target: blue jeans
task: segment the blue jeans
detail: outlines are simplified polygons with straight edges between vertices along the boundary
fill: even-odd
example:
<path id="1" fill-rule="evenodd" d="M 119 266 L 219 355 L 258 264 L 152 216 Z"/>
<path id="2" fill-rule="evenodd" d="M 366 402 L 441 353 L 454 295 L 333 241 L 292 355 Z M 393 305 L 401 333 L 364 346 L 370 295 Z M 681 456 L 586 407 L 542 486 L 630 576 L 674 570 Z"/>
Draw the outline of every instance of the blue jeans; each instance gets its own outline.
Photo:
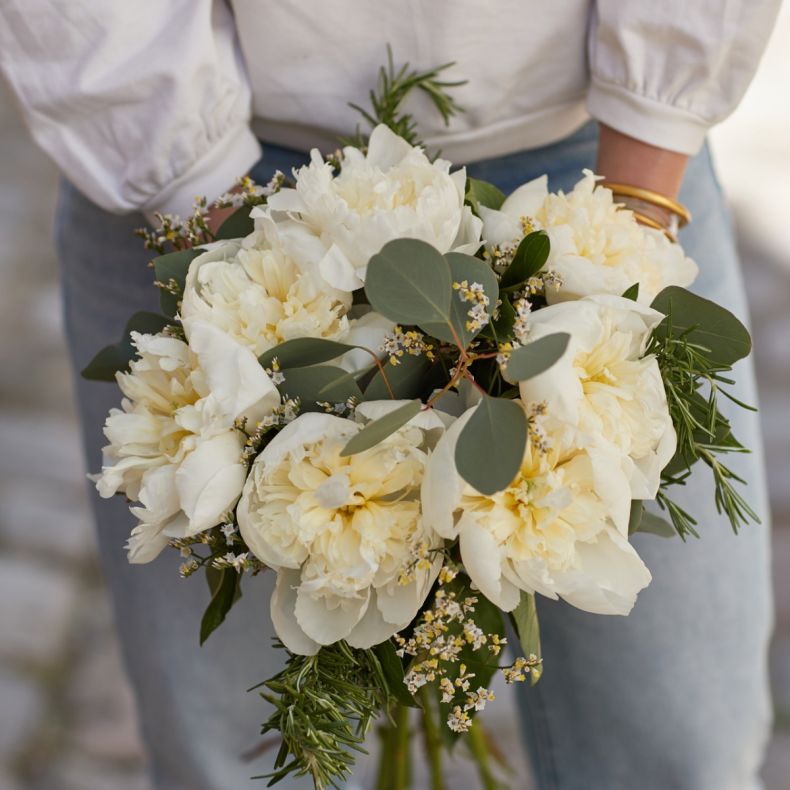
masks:
<path id="1" fill-rule="evenodd" d="M 675 497 L 700 520 L 701 539 L 686 542 L 639 535 L 635 544 L 655 577 L 628 618 L 589 615 L 557 601 L 539 600 L 545 668 L 543 679 L 534 689 L 519 689 L 522 729 L 540 790 L 752 790 L 759 787 L 758 774 L 770 726 L 766 652 L 773 618 L 770 588 L 768 515 L 758 421 L 754 414 L 732 409 L 735 434 L 755 452 L 731 459 L 736 471 L 749 482 L 748 499 L 764 520 L 736 537 L 714 507 L 709 471 L 699 468 Z M 258 726 L 267 714 L 264 703 L 244 690 L 276 671 L 282 654 L 271 649 L 267 606 L 271 581 L 267 573 L 252 581 L 220 631 L 198 648 L 199 621 L 209 596 L 201 580 L 179 580 L 176 558 L 166 553 L 146 568 L 128 566 L 123 548 L 131 524 L 123 499 L 103 500 L 93 495 L 101 558 L 114 601 L 125 663 L 135 690 L 156 790 L 235 790 L 250 787 L 248 777 L 268 770 L 271 753 L 246 762 L 240 756 L 256 746 Z M 147 262 L 150 256 L 131 232 L 145 222 L 142 217 L 105 214 L 64 183 L 58 209 L 57 242 L 62 264 L 67 331 L 75 370 L 81 369 L 99 347 L 117 340 L 128 316 L 137 309 L 156 310 L 158 297 Z M 747 310 L 730 223 L 706 148 L 690 164 L 681 196 L 695 220 L 680 236 L 687 251 L 701 266 L 695 289 L 746 318 Z M 584 167 L 594 167 L 597 133 L 592 123 L 561 143 L 472 165 L 469 174 L 493 182 L 506 192 L 541 173 L 548 173 L 551 189 L 570 189 Z M 99 469 L 103 418 L 120 397 L 116 386 L 77 381 L 88 468 Z M 269 147 L 252 176 L 264 183 L 276 167 L 284 171 L 307 160 L 303 153 Z M 757 402 L 752 365 L 748 359 L 738 364 L 736 395 L 747 402 Z M 309 786 L 296 780 L 285 787 Z"/>

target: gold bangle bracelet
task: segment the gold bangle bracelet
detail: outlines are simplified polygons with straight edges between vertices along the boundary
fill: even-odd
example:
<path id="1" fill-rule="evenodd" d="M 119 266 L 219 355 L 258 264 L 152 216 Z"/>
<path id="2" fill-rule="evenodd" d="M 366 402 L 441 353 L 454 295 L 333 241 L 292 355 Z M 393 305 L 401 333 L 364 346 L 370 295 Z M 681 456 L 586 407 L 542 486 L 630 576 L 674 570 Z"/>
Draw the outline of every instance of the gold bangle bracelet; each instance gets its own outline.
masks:
<path id="1" fill-rule="evenodd" d="M 681 227 L 687 224 L 691 221 L 691 215 L 688 209 L 679 202 L 657 192 L 625 184 L 604 181 L 599 185 L 611 190 L 614 194 L 623 196 L 636 198 L 663 208 L 679 217 Z"/>
<path id="2" fill-rule="evenodd" d="M 632 211 L 634 218 L 639 224 L 661 231 L 671 243 L 676 243 L 677 240 L 674 234 L 668 229 L 655 220 L 645 215 L 635 211 Z"/>

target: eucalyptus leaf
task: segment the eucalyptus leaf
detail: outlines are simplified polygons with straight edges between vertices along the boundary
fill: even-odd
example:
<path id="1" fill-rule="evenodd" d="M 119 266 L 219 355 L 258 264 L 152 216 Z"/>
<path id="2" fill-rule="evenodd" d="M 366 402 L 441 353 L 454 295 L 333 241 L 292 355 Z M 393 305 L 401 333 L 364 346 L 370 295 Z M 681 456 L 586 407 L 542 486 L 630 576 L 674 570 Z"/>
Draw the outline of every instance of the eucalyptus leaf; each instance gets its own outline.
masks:
<path id="1" fill-rule="evenodd" d="M 455 453 L 456 468 L 463 479 L 483 495 L 491 495 L 506 488 L 517 475 L 523 459 L 527 438 L 527 418 L 520 404 L 512 400 L 484 395 L 459 435 Z"/>
<path id="2" fill-rule="evenodd" d="M 492 312 L 497 302 L 499 290 L 496 277 L 489 264 L 475 257 L 464 254 L 451 252 L 444 256 L 450 266 L 453 283 L 461 283 L 465 281 L 470 285 L 477 283 L 482 285 L 489 304 L 488 311 Z M 451 322 L 454 333 L 446 321 L 440 322 L 420 323 L 420 328 L 429 335 L 449 343 L 455 343 L 457 337 L 465 349 L 480 330 L 468 330 L 466 326 L 469 316 L 469 311 L 475 303 L 464 301 L 461 297 L 459 291 L 454 289 L 451 306 Z"/>
<path id="3" fill-rule="evenodd" d="M 675 338 L 684 333 L 689 342 L 699 345 L 709 350 L 708 356 L 715 364 L 726 367 L 747 356 L 751 350 L 751 338 L 747 329 L 733 314 L 720 305 L 677 286 L 670 286 L 659 293 L 653 301 L 652 307 L 667 317 L 653 331 L 659 337 L 666 337 L 669 330 Z"/>
<path id="4" fill-rule="evenodd" d="M 288 340 L 263 353 L 259 358 L 260 365 L 265 368 L 270 368 L 274 359 L 277 358 L 280 368 L 296 368 L 319 364 L 336 358 L 356 348 L 355 346 L 320 338 L 309 338 L 305 337 Z"/>
<path id="5" fill-rule="evenodd" d="M 362 401 L 362 393 L 353 377 L 343 369 L 333 366 L 317 366 L 313 367 L 291 368 L 281 370 L 285 380 L 277 387 L 283 396 L 301 399 L 301 411 L 323 411 L 323 407 L 318 403 L 342 403 L 352 396 Z"/>
<path id="6" fill-rule="evenodd" d="M 238 239 L 250 235 L 254 230 L 254 221 L 250 215 L 252 207 L 248 205 L 243 205 L 231 214 L 220 226 L 215 236 L 216 240 Z"/>
<path id="7" fill-rule="evenodd" d="M 490 209 L 499 210 L 504 202 L 506 197 L 504 193 L 491 183 L 477 179 L 472 178 L 468 178 L 466 186 L 466 200 L 472 207 L 475 213 L 479 214 L 479 207 L 483 206 Z"/>
<path id="8" fill-rule="evenodd" d="M 384 374 L 392 392 L 388 389 L 381 371 L 377 370 L 371 379 L 365 390 L 365 400 L 372 400 L 399 399 L 410 399 L 418 396 L 424 388 L 425 377 L 432 364 L 424 355 L 416 356 L 404 354 L 397 365 L 391 365 L 386 359 L 383 363 Z"/>
<path id="9" fill-rule="evenodd" d="M 637 532 L 647 533 L 666 538 L 674 537 L 678 534 L 674 527 L 663 518 L 655 514 L 645 510 L 642 516 L 641 522 Z"/>
<path id="10" fill-rule="evenodd" d="M 416 400 L 404 404 L 385 415 L 369 423 L 349 440 L 340 453 L 343 457 L 357 454 L 373 447 L 399 429 L 420 412 L 423 403 Z"/>
<path id="11" fill-rule="evenodd" d="M 622 297 L 629 299 L 633 301 L 637 301 L 639 293 L 639 284 L 637 281 L 623 292 Z"/>
<path id="12" fill-rule="evenodd" d="M 404 668 L 401 658 L 397 655 L 395 647 L 391 640 L 376 645 L 372 649 L 381 666 L 383 674 L 390 692 L 400 705 L 417 708 L 421 707 L 416 697 L 410 694 L 404 682 Z"/>
<path id="13" fill-rule="evenodd" d="M 543 231 L 535 231 L 525 236 L 520 243 L 508 268 L 504 273 L 500 281 L 501 288 L 514 288 L 523 284 L 531 277 L 537 274 L 547 261 L 550 250 L 550 243 L 548 235 Z"/>
<path id="14" fill-rule="evenodd" d="M 570 338 L 568 333 L 561 332 L 544 336 L 517 349 L 511 353 L 507 363 L 507 376 L 519 382 L 541 374 L 551 368 L 566 352 Z"/>
<path id="15" fill-rule="evenodd" d="M 129 370 L 129 364 L 137 353 L 131 341 L 131 335 L 132 331 L 144 334 L 156 334 L 160 332 L 167 326 L 173 323 L 171 319 L 154 313 L 142 311 L 133 314 L 125 326 L 121 341 L 117 344 L 106 347 L 97 353 L 91 361 L 81 372 L 82 377 L 89 380 L 114 382 L 116 372 Z"/>
<path id="16" fill-rule="evenodd" d="M 522 591 L 519 604 L 510 614 L 511 621 L 517 633 L 523 654 L 527 659 L 531 654 L 541 659 L 541 648 L 538 616 L 534 594 Z M 534 686 L 540 679 L 543 670 L 539 665 L 530 674 L 530 686 Z"/>
<path id="17" fill-rule="evenodd" d="M 415 239 L 397 239 L 386 244 L 381 251 L 370 259 L 366 273 L 365 292 L 372 307 L 384 316 L 403 325 L 417 325 L 434 322 L 445 323 L 449 322 L 452 293 L 452 278 L 450 265 L 442 254 L 428 243 Z"/>
<path id="18" fill-rule="evenodd" d="M 157 257 L 153 261 L 154 268 L 157 281 L 167 285 L 172 282 L 175 286 L 175 293 L 164 288 L 160 289 L 160 306 L 164 314 L 171 317 L 175 317 L 178 311 L 178 304 L 182 295 L 189 266 L 192 260 L 202 254 L 204 250 L 197 248 L 191 248 L 186 250 L 178 251 Z"/>
<path id="19" fill-rule="evenodd" d="M 628 532 L 629 536 L 638 531 L 644 511 L 643 501 L 635 499 L 631 501 L 631 506 L 629 515 Z"/>
<path id="20" fill-rule="evenodd" d="M 226 568 L 221 571 L 210 601 L 201 621 L 200 632 L 200 645 L 204 644 L 213 631 L 222 623 L 233 605 L 241 595 L 240 586 L 240 575 L 234 568 Z"/>

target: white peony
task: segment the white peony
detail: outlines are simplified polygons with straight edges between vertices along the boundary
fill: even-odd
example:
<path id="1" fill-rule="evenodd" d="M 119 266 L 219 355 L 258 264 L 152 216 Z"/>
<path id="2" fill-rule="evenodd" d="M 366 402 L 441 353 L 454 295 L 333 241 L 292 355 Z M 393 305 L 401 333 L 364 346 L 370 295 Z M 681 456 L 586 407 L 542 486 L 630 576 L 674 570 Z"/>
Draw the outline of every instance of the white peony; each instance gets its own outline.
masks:
<path id="1" fill-rule="evenodd" d="M 473 253 L 478 247 L 482 223 L 464 203 L 466 175 L 464 168 L 450 174 L 450 163 L 440 159 L 431 162 L 421 148 L 412 146 L 382 124 L 373 129 L 366 154 L 353 147 L 344 148 L 341 172 L 335 176 L 332 166 L 315 150 L 311 153 L 311 162 L 296 172 L 296 188 L 282 190 L 269 198 L 267 207 L 253 210 L 251 216 L 261 219 L 275 212 L 274 216 L 289 217 L 320 239 L 325 249 L 318 265 L 319 272 L 331 286 L 351 292 L 363 285 L 369 259 L 391 240 L 406 237 L 424 240 L 443 252 L 454 250 Z M 295 238 L 301 246 L 305 237 L 294 234 L 292 225 L 286 243 Z"/>
<path id="2" fill-rule="evenodd" d="M 393 322 L 372 311 L 357 318 L 348 318 L 352 294 L 331 288 L 309 264 L 309 241 L 304 244 L 302 261 L 298 262 L 286 254 L 275 224 L 265 217 L 259 224 L 260 229 L 243 241 L 227 242 L 204 253 L 193 260 L 189 267 L 180 312 L 187 337 L 191 338 L 192 325 L 196 322 L 212 324 L 258 356 L 285 341 L 297 338 L 322 338 L 367 347 L 378 354 L 386 334 L 393 330 Z M 371 355 L 361 350 L 344 355 L 337 363 L 349 370 L 356 371 L 372 365 Z"/>
<path id="3" fill-rule="evenodd" d="M 651 331 L 664 317 L 661 313 L 625 298 L 612 296 L 591 296 L 577 301 L 553 305 L 530 314 L 527 338 L 529 342 L 557 332 L 570 333 L 570 341 L 564 356 L 545 372 L 519 384 L 521 398 L 526 402 L 546 402 L 552 416 L 567 422 L 587 436 L 603 436 L 624 454 L 624 468 L 630 482 L 632 499 L 654 499 L 660 482 L 660 473 L 675 453 L 676 437 L 657 360 L 652 355 L 644 356 Z"/>
<path id="4" fill-rule="evenodd" d="M 680 246 L 672 243 L 659 231 L 639 225 L 631 211 L 618 208 L 610 189 L 596 185 L 596 175 L 585 169 L 584 176 L 568 194 L 547 192 L 545 176 L 523 185 L 509 197 L 498 211 L 480 209 L 484 219 L 484 236 L 490 245 L 516 244 L 523 235 L 524 223 L 528 220 L 537 229 L 544 229 L 550 238 L 551 248 L 546 268 L 556 273 L 561 281 L 560 289 L 548 288 L 546 296 L 549 303 L 574 299 L 593 294 L 620 295 L 635 283 L 639 283 L 639 302 L 649 304 L 662 289 L 670 285 L 687 286 L 693 282 L 698 272 L 696 264 L 684 254 Z"/>
<path id="5" fill-rule="evenodd" d="M 620 468 L 617 450 L 601 442 L 582 448 L 575 446 L 570 428 L 561 422 L 546 418 L 541 422 L 549 449 L 541 450 L 528 441 L 521 469 L 508 488 L 491 496 L 480 494 L 455 473 L 454 454 L 459 434 L 472 413 L 471 409 L 448 429 L 433 452 L 421 487 L 425 523 L 447 539 L 458 537 L 462 561 L 471 579 L 488 599 L 507 612 L 518 605 L 521 591 L 562 598 L 580 609 L 601 614 L 628 614 L 638 594 L 652 579 L 649 572 L 626 537 L 631 497 L 628 482 Z"/>
<path id="6" fill-rule="evenodd" d="M 109 443 L 104 449 L 104 465 L 96 483 L 100 495 L 106 498 L 120 492 L 139 505 L 130 509 L 140 522 L 134 529 L 127 546 L 131 562 L 148 562 L 155 558 L 171 538 L 192 535 L 216 525 L 238 500 L 247 472 L 240 458 L 246 437 L 233 427 L 236 419 L 245 416 L 254 421 L 271 412 L 280 402 L 278 392 L 252 353 L 212 326 L 198 323 L 193 326 L 193 348 L 177 338 L 132 333 L 132 341 L 138 353 L 127 372 L 115 376 L 124 396 L 121 409 L 112 409 L 103 428 Z"/>
<path id="7" fill-rule="evenodd" d="M 271 616 L 278 636 L 293 653 L 314 654 L 320 647 L 345 638 L 354 647 L 371 647 L 406 626 L 415 617 L 441 566 L 441 554 L 425 554 L 440 545 L 442 540 L 422 523 L 419 493 L 434 428 L 443 429 L 443 421 L 432 410 L 420 414 L 376 446 L 356 455 L 341 457 L 340 452 L 348 440 L 362 428 L 361 422 L 320 413 L 304 413 L 285 427 L 266 447 L 253 464 L 237 510 L 240 532 L 250 549 L 262 562 L 278 571 L 278 581 L 271 602 Z M 403 402 L 365 402 L 356 409 L 356 418 L 377 419 Z"/>

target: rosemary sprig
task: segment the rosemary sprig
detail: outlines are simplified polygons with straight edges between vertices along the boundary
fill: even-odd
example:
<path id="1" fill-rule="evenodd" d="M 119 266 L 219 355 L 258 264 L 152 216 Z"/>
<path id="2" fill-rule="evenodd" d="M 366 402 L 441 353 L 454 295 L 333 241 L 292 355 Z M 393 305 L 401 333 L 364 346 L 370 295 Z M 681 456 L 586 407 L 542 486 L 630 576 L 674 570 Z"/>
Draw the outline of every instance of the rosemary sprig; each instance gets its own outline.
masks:
<path id="1" fill-rule="evenodd" d="M 401 104 L 412 90 L 417 89 L 426 94 L 447 125 L 451 118 L 464 110 L 446 90 L 463 85 L 467 81 L 449 81 L 439 79 L 440 74 L 455 64 L 447 63 L 425 71 L 411 70 L 407 62 L 398 70 L 395 69 L 391 47 L 387 44 L 387 65 L 380 67 L 377 88 L 369 92 L 371 111 L 367 110 L 352 102 L 348 105 L 359 112 L 371 128 L 383 123 L 412 145 L 420 145 L 416 122 L 410 113 L 401 113 Z M 343 138 L 342 143 L 365 149 L 367 136 L 358 128 L 351 138 Z"/>
<path id="2" fill-rule="evenodd" d="M 260 696 L 274 706 L 274 710 L 262 727 L 261 733 L 278 732 L 282 739 L 272 773 L 254 778 L 269 778 L 269 787 L 291 774 L 311 777 L 317 790 L 342 787 L 341 782 L 349 777 L 354 763 L 354 751 L 365 753 L 363 742 L 374 719 L 389 708 L 391 697 L 380 662 L 372 650 L 353 649 L 342 641 L 323 648 L 314 656 L 289 654 L 285 667 L 277 675 L 253 688 L 262 688 Z M 276 647 L 285 648 L 280 642 Z"/>
<path id="3" fill-rule="evenodd" d="M 754 410 L 731 395 L 726 389 L 734 381 L 724 375 L 732 368 L 713 361 L 707 348 L 690 341 L 691 328 L 677 335 L 672 331 L 671 314 L 667 319 L 666 331 L 653 333 L 647 351 L 657 357 L 666 393 L 669 411 L 677 434 L 677 448 L 675 456 L 662 474 L 662 482 L 657 501 L 667 513 L 680 537 L 698 536 L 695 519 L 667 495 L 666 490 L 670 485 L 684 485 L 693 464 L 701 460 L 712 470 L 717 511 L 725 514 L 735 532 L 750 520 L 759 523 L 760 519 L 733 484 L 744 482 L 736 473 L 722 462 L 720 455 L 749 452 L 732 434 L 729 422 L 719 409 L 718 395 L 723 395 L 742 408 Z"/>

